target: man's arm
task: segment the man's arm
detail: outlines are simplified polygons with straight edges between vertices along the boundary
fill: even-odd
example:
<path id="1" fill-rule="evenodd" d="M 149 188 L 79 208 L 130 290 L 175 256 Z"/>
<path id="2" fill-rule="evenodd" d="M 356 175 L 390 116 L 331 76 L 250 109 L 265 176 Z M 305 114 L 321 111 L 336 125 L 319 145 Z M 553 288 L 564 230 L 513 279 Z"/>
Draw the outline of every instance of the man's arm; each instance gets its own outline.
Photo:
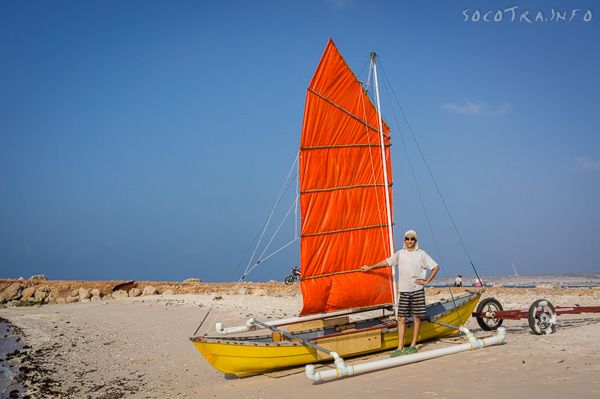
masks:
<path id="1" fill-rule="evenodd" d="M 416 284 L 422 285 L 424 286 L 432 281 L 438 272 L 439 270 L 439 266 L 435 266 L 431 271 L 431 272 L 429 276 L 426 280 L 421 279 L 417 279 L 416 282 Z"/>
<path id="2" fill-rule="evenodd" d="M 364 272 L 372 270 L 378 268 L 387 267 L 391 266 L 387 263 L 387 259 L 385 259 L 373 265 L 364 265 L 359 269 Z"/>

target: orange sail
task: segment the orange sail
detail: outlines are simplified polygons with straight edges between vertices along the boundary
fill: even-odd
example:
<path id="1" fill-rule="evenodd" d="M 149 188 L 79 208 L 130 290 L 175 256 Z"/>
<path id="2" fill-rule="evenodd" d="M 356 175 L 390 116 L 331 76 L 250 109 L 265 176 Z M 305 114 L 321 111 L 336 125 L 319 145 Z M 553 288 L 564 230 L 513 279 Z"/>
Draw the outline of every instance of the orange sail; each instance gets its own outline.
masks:
<path id="1" fill-rule="evenodd" d="M 393 302 L 392 277 L 390 267 L 366 272 L 360 272 L 360 266 L 375 263 L 390 256 L 385 190 L 389 190 L 391 203 L 391 184 L 385 188 L 377 111 L 367 94 L 330 39 L 307 91 L 301 141 L 300 158 L 301 249 L 300 259 L 302 275 L 301 285 L 304 304 L 301 315 L 389 303 Z M 387 175 L 391 183 L 391 167 L 389 129 L 385 122 L 383 126 Z"/>

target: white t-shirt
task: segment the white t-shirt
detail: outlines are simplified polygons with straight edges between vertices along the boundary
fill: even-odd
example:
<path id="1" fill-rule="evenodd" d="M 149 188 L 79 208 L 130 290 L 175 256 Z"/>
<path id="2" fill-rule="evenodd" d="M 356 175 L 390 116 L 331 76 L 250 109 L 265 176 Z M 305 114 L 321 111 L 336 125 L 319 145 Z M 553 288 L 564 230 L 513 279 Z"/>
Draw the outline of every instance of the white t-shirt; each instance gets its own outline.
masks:
<path id="1" fill-rule="evenodd" d="M 427 270 L 431 270 L 438 265 L 426 252 L 420 249 L 413 251 L 409 251 L 405 249 L 401 249 L 387 259 L 387 263 L 391 266 L 398 268 L 398 292 L 413 292 L 425 288 L 421 285 L 415 283 L 417 279 L 425 279 Z"/>

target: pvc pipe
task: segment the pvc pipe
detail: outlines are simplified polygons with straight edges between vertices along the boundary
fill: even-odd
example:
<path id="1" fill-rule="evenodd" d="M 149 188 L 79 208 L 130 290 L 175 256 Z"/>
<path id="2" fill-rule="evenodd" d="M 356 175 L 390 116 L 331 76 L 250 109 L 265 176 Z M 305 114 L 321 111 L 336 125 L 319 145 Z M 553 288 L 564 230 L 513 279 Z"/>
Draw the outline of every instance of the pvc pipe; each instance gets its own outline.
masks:
<path id="1" fill-rule="evenodd" d="M 344 361 L 336 352 L 333 351 L 329 353 L 334 358 L 334 362 L 336 369 L 330 371 L 337 376 L 342 376 L 346 374 L 346 369 L 347 367 Z M 319 373 L 315 373 L 315 366 L 311 364 L 305 366 L 305 373 L 310 380 L 314 381 L 318 381 L 315 376 L 315 375 Z"/>
<path id="2" fill-rule="evenodd" d="M 336 370 L 315 371 L 314 365 L 306 365 L 305 372 L 307 378 L 314 382 L 320 382 L 333 379 L 337 379 L 384 369 L 417 362 L 452 354 L 499 344 L 504 342 L 506 337 L 506 331 L 504 327 L 499 327 L 497 331 L 497 335 L 482 339 L 477 339 L 467 328 L 460 328 L 467 336 L 469 342 L 459 345 L 406 355 L 393 358 L 379 360 L 352 365 L 346 365 L 340 367 L 336 364 Z"/>
<path id="3" fill-rule="evenodd" d="M 245 325 L 224 328 L 222 323 L 218 321 L 215 325 L 216 332 L 219 334 L 235 334 L 250 331 L 256 330 L 256 326 L 253 318 L 247 320 Z"/>

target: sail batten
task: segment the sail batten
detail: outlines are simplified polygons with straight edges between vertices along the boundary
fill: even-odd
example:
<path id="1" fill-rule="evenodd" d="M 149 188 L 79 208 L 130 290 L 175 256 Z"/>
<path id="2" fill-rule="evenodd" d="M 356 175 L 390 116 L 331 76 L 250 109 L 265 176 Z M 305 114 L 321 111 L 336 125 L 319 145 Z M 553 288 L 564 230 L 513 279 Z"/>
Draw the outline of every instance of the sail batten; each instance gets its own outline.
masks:
<path id="1" fill-rule="evenodd" d="M 353 231 L 371 229 L 375 229 L 386 228 L 390 226 L 387 224 L 378 224 L 380 225 L 364 226 L 356 227 L 344 229 L 340 229 L 331 231 L 324 231 L 322 232 L 309 234 L 305 233 L 300 236 L 302 237 L 309 237 L 314 236 L 331 234 L 335 234 Z"/>
<path id="2" fill-rule="evenodd" d="M 380 148 L 380 144 L 372 144 L 356 143 L 354 144 L 333 145 L 325 146 L 311 146 L 301 147 L 301 150 L 328 149 L 344 148 L 359 147 L 371 147 Z M 385 144 L 385 148 L 391 146 L 391 144 Z"/>
<path id="3" fill-rule="evenodd" d="M 325 101 L 329 103 L 340 110 L 344 112 L 353 118 L 362 123 L 367 127 L 372 130 L 378 133 L 379 129 L 376 127 L 372 126 L 364 120 L 359 117 L 336 103 L 330 99 L 324 96 L 309 88 L 308 92 L 314 94 Z"/>
<path id="4" fill-rule="evenodd" d="M 391 195 L 391 168 L 389 127 L 383 122 L 383 150 L 379 130 L 379 115 L 371 100 L 330 39 L 307 91 L 300 149 L 299 184 L 301 220 L 301 252 L 300 259 L 303 279 L 301 284 L 304 302 L 301 314 L 328 312 L 342 309 L 392 303 L 391 272 L 386 268 L 366 273 L 359 272 L 361 265 L 374 263 L 389 256 L 388 233 L 390 226 L 386 212 L 386 195 Z M 390 178 L 386 186 L 381 151 L 385 154 L 385 171 Z"/>
<path id="5" fill-rule="evenodd" d="M 375 183 L 370 183 L 366 184 L 357 184 L 349 186 L 332 187 L 317 189 L 306 190 L 300 193 L 302 194 L 306 193 L 321 192 L 325 192 L 337 190 L 342 190 L 362 188 L 379 187 L 383 187 L 386 185 L 382 183 L 381 184 Z M 388 182 L 388 186 L 390 187 L 393 185 L 389 183 Z"/>

